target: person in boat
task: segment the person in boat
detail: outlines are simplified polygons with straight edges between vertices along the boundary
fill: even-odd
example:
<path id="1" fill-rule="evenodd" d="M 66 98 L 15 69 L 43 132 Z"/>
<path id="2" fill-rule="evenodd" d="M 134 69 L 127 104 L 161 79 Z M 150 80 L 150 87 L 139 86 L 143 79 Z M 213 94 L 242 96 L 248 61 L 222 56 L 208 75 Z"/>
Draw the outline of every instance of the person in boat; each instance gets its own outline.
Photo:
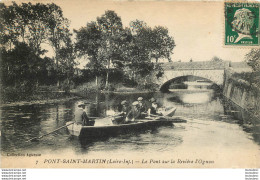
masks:
<path id="1" fill-rule="evenodd" d="M 152 103 L 157 101 L 156 100 L 156 99 L 152 97 L 149 101 Z"/>
<path id="2" fill-rule="evenodd" d="M 120 111 L 122 115 L 126 117 L 127 113 L 131 110 L 127 101 L 125 100 L 121 102 L 121 107 L 122 105 L 121 111 Z"/>
<path id="3" fill-rule="evenodd" d="M 123 100 L 121 103 L 121 105 L 119 111 L 120 112 L 115 118 L 116 125 L 117 124 L 121 124 L 125 122 L 126 117 L 129 112 L 130 112 L 131 108 L 126 100 Z"/>
<path id="4" fill-rule="evenodd" d="M 158 103 L 155 101 L 153 101 L 151 106 L 148 110 L 148 116 L 153 116 L 153 115 L 157 116 L 161 116 L 163 114 L 159 113 L 158 112 Z"/>
<path id="5" fill-rule="evenodd" d="M 153 98 L 149 99 L 148 108 L 148 110 L 152 107 L 152 103 L 156 102 L 156 99 L 152 97 Z"/>
<path id="6" fill-rule="evenodd" d="M 132 108 L 130 112 L 126 115 L 125 122 L 126 123 L 134 121 L 137 119 L 141 119 L 141 112 L 139 107 L 139 103 L 136 101 L 132 103 Z"/>
<path id="7" fill-rule="evenodd" d="M 80 117 L 81 123 L 83 126 L 87 126 L 91 125 L 90 122 L 90 120 L 88 116 L 87 117 L 86 108 L 86 104 L 82 104 L 78 105 L 78 107 L 82 108 L 82 112 Z"/>
<path id="8" fill-rule="evenodd" d="M 144 118 L 147 112 L 147 107 L 145 103 L 144 104 L 143 99 L 144 98 L 140 97 L 136 100 L 138 100 L 138 106 L 139 110 L 141 113 L 143 118 Z"/>

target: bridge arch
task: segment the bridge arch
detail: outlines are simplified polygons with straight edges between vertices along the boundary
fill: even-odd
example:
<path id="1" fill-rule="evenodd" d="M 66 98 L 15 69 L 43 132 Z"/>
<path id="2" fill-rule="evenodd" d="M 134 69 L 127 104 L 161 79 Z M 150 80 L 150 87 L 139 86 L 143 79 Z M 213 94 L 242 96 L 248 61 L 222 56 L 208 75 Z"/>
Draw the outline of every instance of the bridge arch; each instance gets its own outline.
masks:
<path id="1" fill-rule="evenodd" d="M 175 84 L 181 83 L 185 81 L 190 77 L 200 80 L 211 83 L 213 85 L 215 84 L 216 86 L 216 83 L 209 79 L 197 76 L 192 76 L 189 75 L 185 76 L 181 76 L 175 77 L 167 81 L 163 84 L 161 85 L 160 90 L 161 91 L 166 91 L 171 87 L 169 86 L 173 83 L 177 83 Z"/>
<path id="2" fill-rule="evenodd" d="M 178 77 L 189 76 L 194 76 L 204 78 L 211 81 L 220 87 L 223 85 L 224 81 L 224 70 L 231 65 L 229 61 L 199 61 L 197 62 L 173 62 L 165 63 L 161 64 L 162 68 L 164 71 L 164 73 L 162 77 L 156 80 L 157 86 L 158 84 L 160 88 L 166 84 L 171 80 Z"/>
<path id="3" fill-rule="evenodd" d="M 159 79 L 159 81 L 158 85 L 160 86 L 160 90 L 167 88 L 168 85 L 172 82 L 173 82 L 179 78 L 184 77 L 190 76 L 199 77 L 203 79 L 211 81 L 214 84 L 221 86 L 223 85 L 224 77 L 224 69 L 208 69 L 204 70 L 169 70 L 165 71 L 163 77 Z"/>

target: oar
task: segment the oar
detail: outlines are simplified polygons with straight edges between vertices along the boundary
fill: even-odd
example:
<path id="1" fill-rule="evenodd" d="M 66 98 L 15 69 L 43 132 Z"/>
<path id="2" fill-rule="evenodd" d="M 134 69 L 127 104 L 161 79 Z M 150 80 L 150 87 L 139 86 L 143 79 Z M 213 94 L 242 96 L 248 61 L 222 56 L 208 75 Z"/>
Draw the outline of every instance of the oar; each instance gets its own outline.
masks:
<path id="1" fill-rule="evenodd" d="M 34 141 L 42 138 L 43 137 L 53 133 L 57 131 L 70 125 L 74 123 L 74 122 L 67 124 L 56 129 L 48 133 L 41 136 L 32 138 L 26 141 L 27 142 Z"/>
<path id="2" fill-rule="evenodd" d="M 155 120 L 162 121 L 168 121 L 178 123 L 185 123 L 188 121 L 179 117 L 175 117 L 175 118 L 165 116 L 155 115 L 151 114 L 150 116 L 155 117 Z M 163 118 L 161 119 L 156 119 L 158 118 Z M 148 118 L 150 117 L 145 117 Z"/>
<path id="3" fill-rule="evenodd" d="M 158 115 L 150 114 L 149 115 L 148 114 L 148 113 L 141 112 L 143 113 L 140 114 L 144 115 L 148 115 L 148 116 L 145 118 L 149 118 L 149 116 L 153 117 L 161 118 L 165 118 L 166 117 L 162 115 Z"/>

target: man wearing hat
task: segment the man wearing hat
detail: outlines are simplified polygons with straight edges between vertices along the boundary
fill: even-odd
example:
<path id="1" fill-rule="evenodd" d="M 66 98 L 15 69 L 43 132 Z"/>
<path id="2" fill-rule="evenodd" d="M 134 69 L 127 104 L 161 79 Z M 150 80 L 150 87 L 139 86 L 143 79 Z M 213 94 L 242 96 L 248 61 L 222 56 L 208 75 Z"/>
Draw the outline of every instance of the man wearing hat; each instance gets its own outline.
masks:
<path id="1" fill-rule="evenodd" d="M 148 108 L 148 110 L 151 109 L 153 101 L 154 102 L 156 102 L 156 99 L 152 97 L 153 98 L 149 99 Z"/>
<path id="2" fill-rule="evenodd" d="M 120 113 L 119 116 L 123 116 L 122 117 L 117 119 L 116 123 L 119 124 L 124 123 L 126 118 L 127 114 L 130 112 L 131 108 L 126 100 L 123 100 L 121 103 L 121 108 L 119 109 Z"/>
<path id="3" fill-rule="evenodd" d="M 86 112 L 86 108 L 84 107 L 86 107 L 86 103 L 83 103 L 77 106 L 80 108 L 82 108 L 83 111 L 80 117 L 81 118 L 81 122 L 83 126 L 85 126 L 90 125 L 90 121 L 88 117 Z"/>
<path id="4" fill-rule="evenodd" d="M 122 109 L 121 107 L 121 112 L 125 114 L 127 114 L 130 110 L 130 108 L 128 102 L 125 100 L 124 99 L 121 103 Z"/>
<path id="5" fill-rule="evenodd" d="M 149 101 L 152 103 L 157 101 L 156 100 L 156 99 L 152 97 Z"/>
<path id="6" fill-rule="evenodd" d="M 138 106 L 139 106 L 139 103 L 136 101 L 132 103 L 132 107 L 131 111 L 127 114 L 125 122 L 136 121 L 134 120 L 139 119 L 141 118 L 141 114 L 140 110 Z"/>
<path id="7" fill-rule="evenodd" d="M 143 99 L 144 98 L 140 97 L 136 100 L 138 100 L 139 109 L 141 113 L 146 113 L 147 109 L 147 108 L 144 102 L 143 103 Z"/>

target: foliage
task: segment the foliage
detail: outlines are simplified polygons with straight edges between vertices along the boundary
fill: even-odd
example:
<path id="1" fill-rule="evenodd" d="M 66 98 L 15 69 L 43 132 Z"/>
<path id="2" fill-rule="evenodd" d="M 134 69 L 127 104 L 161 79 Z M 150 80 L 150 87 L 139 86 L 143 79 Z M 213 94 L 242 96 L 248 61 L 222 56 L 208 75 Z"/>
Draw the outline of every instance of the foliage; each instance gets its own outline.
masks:
<path id="1" fill-rule="evenodd" d="M 246 53 L 245 59 L 248 65 L 252 67 L 253 71 L 257 72 L 258 71 L 259 73 L 260 69 L 260 49 L 251 49 L 251 50 L 247 55 Z"/>
<path id="2" fill-rule="evenodd" d="M 175 46 L 175 43 L 173 39 L 168 33 L 169 33 L 167 28 L 161 26 L 157 26 L 153 28 L 147 26 L 145 22 L 137 20 L 130 22 L 130 28 L 132 32 L 135 39 L 135 43 L 140 47 L 142 47 L 142 51 L 146 51 L 149 60 L 155 59 L 156 63 L 157 63 L 159 59 L 168 59 L 169 63 L 171 61 L 171 57 L 172 51 Z"/>
<path id="3" fill-rule="evenodd" d="M 78 30 L 74 30 L 76 36 L 74 44 L 69 28 L 70 21 L 63 16 L 63 12 L 61 8 L 53 3 L 49 4 L 37 3 L 13 3 L 7 6 L 3 3 L 0 3 L 0 23 L 1 56 L 2 62 L 0 67 L 3 75 L 1 81 L 2 85 L 17 87 L 22 90 L 30 91 L 37 88 L 40 85 L 52 85 L 56 83 L 60 87 L 66 90 L 75 83 L 79 84 L 83 81 L 89 81 L 96 78 L 96 84 L 107 89 L 114 89 L 113 85 L 107 83 L 112 80 L 116 83 L 122 82 L 129 83 L 134 86 L 139 85 L 145 87 L 154 82 L 154 78 L 158 78 L 163 75 L 163 71 L 159 63 L 159 59 L 170 59 L 175 44 L 173 39 L 169 34 L 167 28 L 161 26 L 157 26 L 153 28 L 149 27 L 145 22 L 137 20 L 131 22 L 129 27 L 124 27 L 121 18 L 114 11 L 108 10 L 102 15 Z M 84 58 L 89 62 L 83 75 L 75 75 L 75 59 L 79 57 Z M 47 50 L 53 49 L 53 57 L 46 57 Z M 99 77 L 106 77 L 103 81 Z"/>
<path id="4" fill-rule="evenodd" d="M 50 4 L 46 4 L 38 3 L 34 4 L 30 3 L 25 3 L 17 4 L 14 2 L 8 6 L 0 2 L 0 8 L 1 32 L 0 34 L 2 50 L 2 61 L 1 68 L 5 77 L 3 81 L 4 85 L 13 85 L 12 82 L 17 86 L 17 83 L 24 84 L 27 82 L 31 82 L 31 84 L 36 84 L 41 83 L 48 84 L 61 79 L 67 79 L 72 76 L 73 69 L 75 64 L 74 61 L 75 57 L 74 48 L 69 31 L 69 21 L 65 17 L 64 19 L 62 9 L 54 3 Z M 52 47 L 56 57 L 52 60 L 49 58 L 44 56 L 47 50 L 42 47 Z"/>
<path id="5" fill-rule="evenodd" d="M 90 62 L 90 63 L 87 64 L 87 68 L 91 69 L 93 73 L 97 74 L 95 75 L 100 75 L 100 74 L 104 68 L 103 64 L 98 56 L 100 47 L 101 47 L 101 31 L 99 30 L 96 22 L 90 22 L 92 23 L 88 23 L 86 27 L 83 27 L 78 30 L 79 31 L 75 30 L 74 31 L 76 34 L 76 43 L 75 48 L 78 53 L 79 58 L 80 57 L 84 56 L 88 58 Z"/>
<path id="6" fill-rule="evenodd" d="M 244 88 L 256 93 L 260 92 L 260 73 L 259 71 L 257 72 L 247 72 L 237 73 L 233 74 L 229 81 L 233 81 L 231 82 L 236 86 Z"/>
<path id="7" fill-rule="evenodd" d="M 42 59 L 33 52 L 33 50 L 24 43 L 17 43 L 17 44 L 13 50 L 7 51 L 4 48 L 2 51 L 2 60 L 1 69 L 3 73 L 3 78 L 2 80 L 6 82 L 4 84 L 10 83 L 14 83 L 15 86 L 18 83 L 22 83 L 26 81 L 30 81 L 33 82 L 37 79 L 38 75 L 42 73 L 44 70 L 44 64 L 48 63 L 47 62 L 46 59 Z"/>
<path id="8" fill-rule="evenodd" d="M 212 57 L 211 61 L 216 62 L 222 62 L 224 61 L 220 58 L 216 56 Z"/>
<path id="9" fill-rule="evenodd" d="M 152 28 L 148 27 L 146 23 L 142 21 L 137 20 L 130 22 L 130 28 L 124 28 L 120 17 L 113 11 L 107 11 L 95 21 L 88 23 L 86 27 L 83 27 L 78 30 L 74 30 L 76 33 L 76 50 L 79 56 L 88 58 L 89 62 L 86 67 L 90 69 L 97 75 L 95 76 L 100 76 L 102 72 L 106 71 L 106 87 L 108 86 L 109 74 L 113 69 L 120 70 L 120 69 L 125 73 L 120 77 L 126 82 L 133 82 L 130 84 L 135 84 L 134 82 L 145 84 L 154 81 L 154 77 L 158 78 L 163 75 L 163 71 L 158 62 L 158 60 L 167 58 L 170 62 L 170 57 L 175 44 L 173 38 L 169 36 L 167 28 L 159 26 Z M 155 76 L 150 76 L 155 73 Z"/>

